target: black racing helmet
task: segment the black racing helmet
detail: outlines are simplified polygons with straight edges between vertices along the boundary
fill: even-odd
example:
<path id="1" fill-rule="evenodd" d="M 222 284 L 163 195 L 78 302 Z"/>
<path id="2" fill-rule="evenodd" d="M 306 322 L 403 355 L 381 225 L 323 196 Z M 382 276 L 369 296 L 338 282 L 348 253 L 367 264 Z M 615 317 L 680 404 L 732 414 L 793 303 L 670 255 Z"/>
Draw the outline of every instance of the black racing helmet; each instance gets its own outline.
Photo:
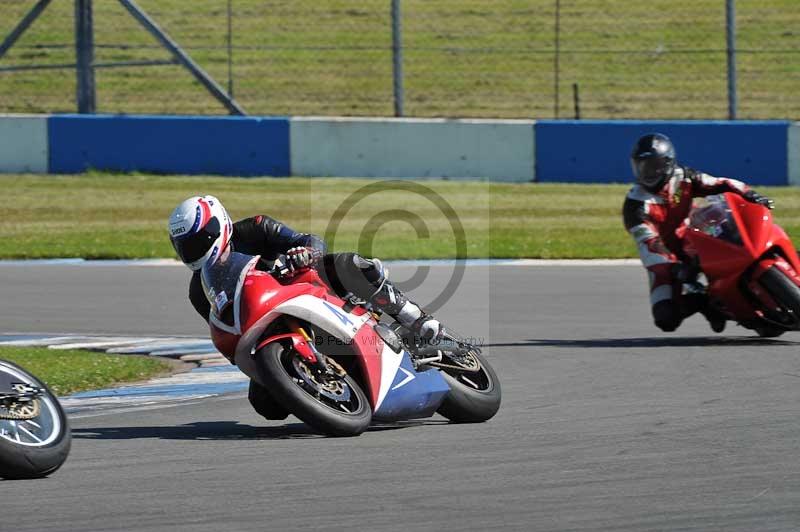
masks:
<path id="1" fill-rule="evenodd" d="M 667 136 L 659 133 L 645 135 L 639 138 L 634 147 L 631 154 L 631 164 L 637 182 L 650 192 L 654 193 L 661 189 L 673 174 L 676 166 L 676 154 L 673 144 Z"/>

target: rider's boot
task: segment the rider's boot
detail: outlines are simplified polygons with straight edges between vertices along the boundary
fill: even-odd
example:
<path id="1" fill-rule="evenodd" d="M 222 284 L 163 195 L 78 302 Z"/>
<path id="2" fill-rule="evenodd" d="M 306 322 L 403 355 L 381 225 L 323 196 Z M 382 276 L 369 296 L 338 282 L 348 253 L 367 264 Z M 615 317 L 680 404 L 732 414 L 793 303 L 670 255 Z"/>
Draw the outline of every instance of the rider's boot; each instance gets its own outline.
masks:
<path id="1" fill-rule="evenodd" d="M 724 315 L 716 309 L 709 305 L 702 311 L 702 312 L 708 321 L 711 328 L 715 333 L 720 333 L 724 331 L 726 324 L 727 319 L 725 315 Z"/>
<path id="2" fill-rule="evenodd" d="M 393 318 L 404 327 L 409 330 L 423 343 L 434 343 L 439 341 L 444 333 L 444 328 L 440 322 L 431 315 L 427 314 L 415 303 L 408 299 L 388 278 L 386 271 L 379 259 L 373 259 L 367 260 L 361 259 L 369 263 L 370 267 L 362 267 L 362 271 L 366 278 L 378 288 L 369 300 L 375 309 L 384 312 Z"/>
<path id="3" fill-rule="evenodd" d="M 699 283 L 691 283 L 691 286 L 684 284 L 684 299 L 687 308 L 684 311 L 685 315 L 689 315 L 695 312 L 700 312 L 708 321 L 711 329 L 716 333 L 720 333 L 724 331 L 726 325 L 727 317 L 714 307 L 709 301 L 704 286 Z"/>

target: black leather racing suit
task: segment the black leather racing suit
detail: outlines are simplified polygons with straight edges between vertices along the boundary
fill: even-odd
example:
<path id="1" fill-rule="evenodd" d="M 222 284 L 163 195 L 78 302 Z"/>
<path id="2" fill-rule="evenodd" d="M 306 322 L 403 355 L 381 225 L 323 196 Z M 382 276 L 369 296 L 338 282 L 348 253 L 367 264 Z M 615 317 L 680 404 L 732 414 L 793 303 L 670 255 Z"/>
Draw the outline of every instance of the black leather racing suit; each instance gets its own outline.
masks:
<path id="1" fill-rule="evenodd" d="M 300 246 L 315 249 L 323 255 L 321 266 L 316 267 L 321 276 L 333 289 L 336 294 L 343 297 L 350 293 L 363 300 L 370 301 L 378 308 L 408 326 L 425 317 L 420 308 L 408 299 L 386 279 L 383 270 L 377 261 L 366 259 L 355 253 L 326 253 L 326 244 L 321 238 L 313 234 L 297 232 L 276 220 L 264 215 L 260 215 L 241 220 L 233 224 L 231 246 L 234 251 L 251 255 L 260 255 L 264 260 L 272 261 L 292 248 Z M 207 321 L 209 317 L 210 305 L 203 291 L 200 271 L 195 271 L 190 281 L 189 298 L 196 311 Z"/>

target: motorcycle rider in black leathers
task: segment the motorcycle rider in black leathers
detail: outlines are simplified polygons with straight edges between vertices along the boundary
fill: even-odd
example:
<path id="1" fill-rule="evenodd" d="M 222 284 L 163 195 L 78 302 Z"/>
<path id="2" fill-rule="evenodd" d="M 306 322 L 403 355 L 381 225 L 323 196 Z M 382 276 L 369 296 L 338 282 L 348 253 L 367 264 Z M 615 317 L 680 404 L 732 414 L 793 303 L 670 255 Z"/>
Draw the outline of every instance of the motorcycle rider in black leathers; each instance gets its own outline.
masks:
<path id="1" fill-rule="evenodd" d="M 265 215 L 255 216 L 233 223 L 221 203 L 213 196 L 196 196 L 183 201 L 171 214 L 168 227 L 172 244 L 180 259 L 194 272 L 190 281 L 189 298 L 196 311 L 208 322 L 211 308 L 202 286 L 201 269 L 232 249 L 248 255 L 261 255 L 263 268 L 268 269 L 267 263 L 284 256 L 289 275 L 312 266 L 340 297 L 347 298 L 350 294 L 372 305 L 373 309 L 387 313 L 412 332 L 420 343 L 438 341 L 444 334 L 444 329 L 438 321 L 412 302 L 387 279 L 386 271 L 378 259 L 367 259 L 355 253 L 326 253 L 326 245 L 322 239 L 312 234 L 296 232 L 285 225 Z M 249 402 L 259 414 L 268 419 L 277 420 L 285 419 L 290 413 L 272 397 L 267 389 L 251 379 L 248 395 Z"/>
<path id="2" fill-rule="evenodd" d="M 260 255 L 263 260 L 271 262 L 283 255 L 291 272 L 313 266 L 339 297 L 354 296 L 369 303 L 375 309 L 386 313 L 417 335 L 420 340 L 429 342 L 438 340 L 444 332 L 440 322 L 426 313 L 416 304 L 411 301 L 387 278 L 385 269 L 378 259 L 367 259 L 355 253 L 327 253 L 324 241 L 316 235 L 297 232 L 266 215 L 255 216 L 232 223 L 221 203 L 212 196 L 189 198 L 180 204 L 171 215 L 169 225 L 171 242 L 182 261 L 194 271 L 190 284 L 189 297 L 193 306 L 205 320 L 209 319 L 210 305 L 203 290 L 200 271 L 204 264 L 212 262 L 230 247 L 235 251 L 250 255 Z"/>

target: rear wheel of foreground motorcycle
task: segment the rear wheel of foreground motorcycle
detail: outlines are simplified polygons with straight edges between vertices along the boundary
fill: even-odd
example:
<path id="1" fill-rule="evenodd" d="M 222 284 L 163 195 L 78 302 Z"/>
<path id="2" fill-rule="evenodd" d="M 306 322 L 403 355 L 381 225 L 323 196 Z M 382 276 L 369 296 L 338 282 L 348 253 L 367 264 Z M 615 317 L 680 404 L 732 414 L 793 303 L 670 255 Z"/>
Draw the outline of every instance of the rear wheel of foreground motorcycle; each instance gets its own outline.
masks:
<path id="1" fill-rule="evenodd" d="M 774 266 L 769 269 L 760 277 L 759 281 L 773 297 L 786 308 L 792 311 L 796 319 L 800 320 L 800 288 L 781 270 Z"/>
<path id="2" fill-rule="evenodd" d="M 772 338 L 777 337 L 782 335 L 787 330 L 767 325 L 762 327 L 757 327 L 755 330 L 760 337 L 767 338 Z"/>
<path id="3" fill-rule="evenodd" d="M 0 478 L 9 479 L 30 479 L 44 477 L 56 471 L 65 462 L 71 446 L 71 434 L 66 416 L 63 409 L 57 399 L 45 384 L 17 365 L 7 361 L 0 361 L 0 371 L 10 373 L 3 366 L 11 368 L 12 372 L 24 376 L 28 384 L 32 384 L 45 389 L 45 397 L 46 401 L 42 401 L 41 408 L 47 408 L 58 423 L 58 433 L 50 444 L 42 446 L 34 446 L 22 445 L 9 441 L 8 437 L 0 436 Z"/>
<path id="4" fill-rule="evenodd" d="M 249 385 L 248 398 L 251 405 L 258 414 L 268 420 L 282 420 L 288 418 L 289 412 L 272 397 L 266 389 L 255 381 L 251 380 Z"/>
<path id="5" fill-rule="evenodd" d="M 441 368 L 441 374 L 451 388 L 437 412 L 451 421 L 457 423 L 477 423 L 486 421 L 494 416 L 500 407 L 501 399 L 501 387 L 497 376 L 495 372 L 482 355 L 472 352 L 473 356 L 480 362 L 480 370 L 475 373 L 463 372 Z"/>
<path id="6" fill-rule="evenodd" d="M 358 384 L 348 375 L 339 382 L 349 393 L 350 400 L 346 405 L 342 403 L 339 408 L 335 408 L 327 402 L 323 402 L 322 395 L 318 398 L 313 395 L 306 380 L 295 369 L 299 355 L 290 349 L 285 349 L 280 343 L 274 342 L 256 352 L 255 356 L 260 376 L 274 398 L 289 411 L 310 426 L 326 435 L 337 436 L 357 436 L 367 429 L 371 421 L 372 412 L 367 397 Z M 349 412 L 342 410 L 347 407 Z"/>

